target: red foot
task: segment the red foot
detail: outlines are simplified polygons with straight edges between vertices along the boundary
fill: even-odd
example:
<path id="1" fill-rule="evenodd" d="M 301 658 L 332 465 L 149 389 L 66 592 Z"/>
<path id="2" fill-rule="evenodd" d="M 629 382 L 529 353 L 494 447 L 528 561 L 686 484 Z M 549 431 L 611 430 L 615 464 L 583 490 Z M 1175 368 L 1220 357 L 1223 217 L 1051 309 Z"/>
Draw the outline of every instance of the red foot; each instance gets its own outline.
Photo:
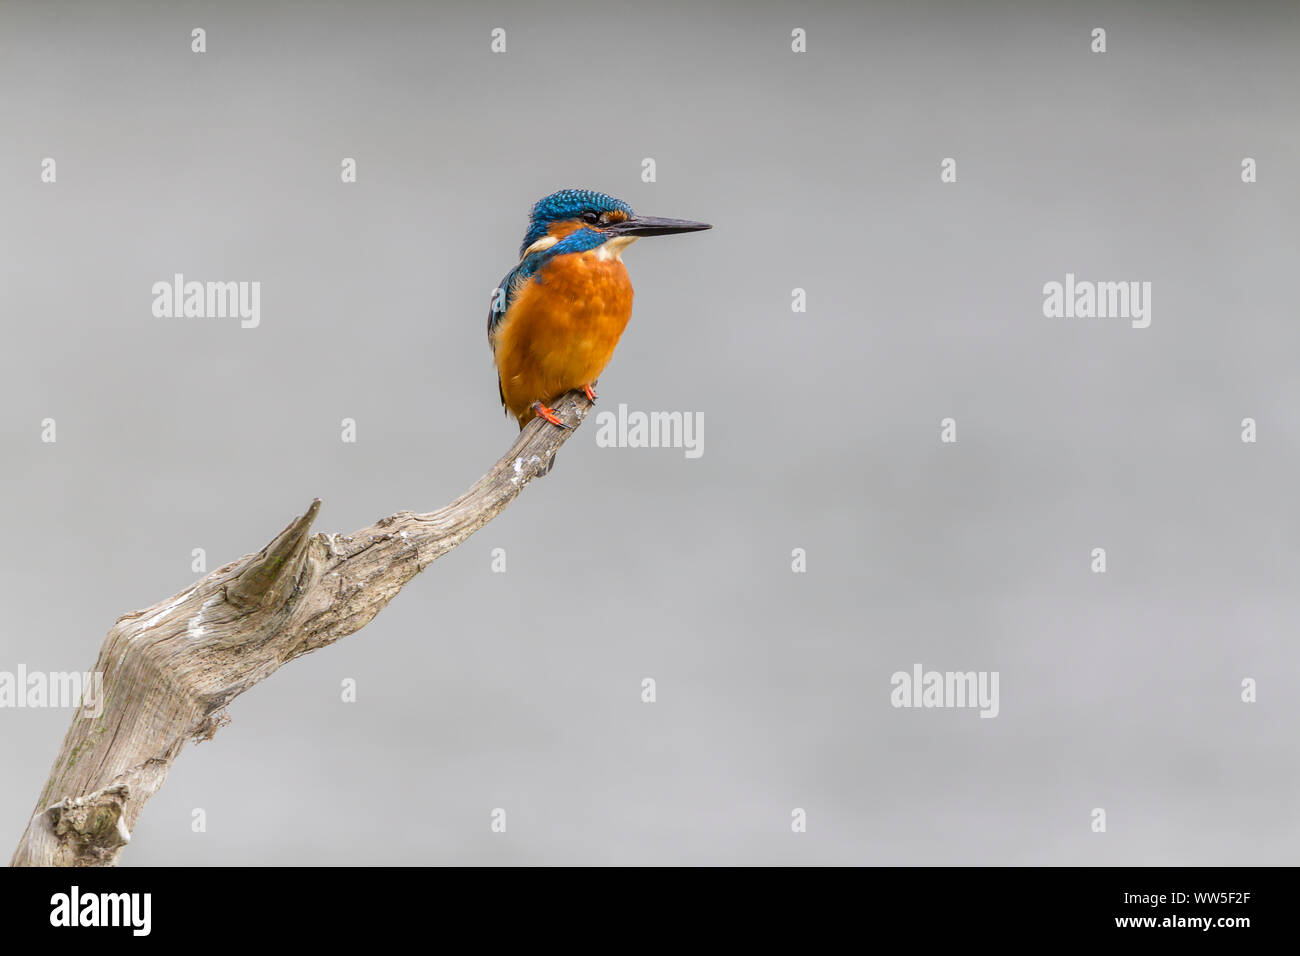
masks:
<path id="1" fill-rule="evenodd" d="M 583 391 L 590 402 L 594 403 L 597 398 L 597 393 L 595 393 L 592 384 L 583 385 Z"/>
<path id="2" fill-rule="evenodd" d="M 529 408 L 533 413 L 554 425 L 565 428 L 571 427 L 564 423 L 552 409 L 537 401 Z"/>

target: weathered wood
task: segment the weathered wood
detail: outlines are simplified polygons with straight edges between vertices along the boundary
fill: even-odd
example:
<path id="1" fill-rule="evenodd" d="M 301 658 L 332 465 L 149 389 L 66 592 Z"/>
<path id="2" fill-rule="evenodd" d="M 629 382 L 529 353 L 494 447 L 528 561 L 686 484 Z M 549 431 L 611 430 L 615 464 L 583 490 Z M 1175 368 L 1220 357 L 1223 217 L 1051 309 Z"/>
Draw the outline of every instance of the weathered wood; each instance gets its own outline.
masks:
<path id="1" fill-rule="evenodd" d="M 556 451 L 573 432 L 535 419 L 496 465 L 456 501 L 431 513 L 398 512 L 350 535 L 309 533 L 321 505 L 318 499 L 262 550 L 219 568 L 178 594 L 146 610 L 126 614 L 115 623 L 104 639 L 95 669 L 103 675 L 102 714 L 91 720 L 75 715 L 11 865 L 114 866 L 148 800 L 158 790 L 187 739 L 207 740 L 228 720 L 226 705 L 290 660 L 333 643 L 365 626 L 414 576 L 498 515 L 530 480 L 546 473 Z M 592 408 L 581 392 L 570 392 L 556 406 L 557 414 L 575 429 Z"/>

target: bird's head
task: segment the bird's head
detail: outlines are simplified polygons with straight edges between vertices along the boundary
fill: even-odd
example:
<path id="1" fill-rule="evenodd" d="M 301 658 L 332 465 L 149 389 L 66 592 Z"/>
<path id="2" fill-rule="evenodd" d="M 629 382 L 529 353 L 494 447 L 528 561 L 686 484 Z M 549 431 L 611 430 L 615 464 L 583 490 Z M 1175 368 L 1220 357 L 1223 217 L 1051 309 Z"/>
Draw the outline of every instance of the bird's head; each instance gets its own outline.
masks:
<path id="1" fill-rule="evenodd" d="M 588 244 L 593 248 L 612 241 L 622 247 L 642 236 L 671 234 L 709 229 L 711 224 L 691 221 L 640 216 L 626 202 L 596 191 L 584 189 L 565 189 L 543 198 L 532 207 L 528 228 L 521 246 L 521 258 L 529 252 L 544 248 L 580 230 L 590 235 Z"/>

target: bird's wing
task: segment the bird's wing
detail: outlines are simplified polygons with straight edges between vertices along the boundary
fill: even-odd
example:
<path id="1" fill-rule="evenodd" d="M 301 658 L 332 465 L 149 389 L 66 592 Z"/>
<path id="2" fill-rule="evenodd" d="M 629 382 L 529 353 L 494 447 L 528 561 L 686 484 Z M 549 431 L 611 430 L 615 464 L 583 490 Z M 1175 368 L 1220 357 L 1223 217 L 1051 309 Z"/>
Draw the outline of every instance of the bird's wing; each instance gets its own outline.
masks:
<path id="1" fill-rule="evenodd" d="M 518 275 L 523 266 L 522 262 L 503 278 L 497 289 L 493 289 L 487 322 L 487 333 L 490 346 L 495 350 L 494 333 L 500 325 L 504 318 L 507 311 L 515 296 L 517 285 Z"/>
<path id="2" fill-rule="evenodd" d="M 555 253 L 553 247 L 527 254 L 502 280 L 497 289 L 493 291 L 487 323 L 487 332 L 490 344 L 495 348 L 493 335 L 504 319 L 519 291 Z"/>
<path id="3" fill-rule="evenodd" d="M 501 324 L 518 293 L 551 259 L 569 252 L 590 248 L 590 244 L 580 245 L 585 241 L 589 240 L 593 234 L 590 230 L 581 229 L 558 241 L 552 239 L 545 244 L 539 243 L 534 245 L 534 251 L 528 253 L 521 260 L 503 279 L 498 289 L 494 290 L 488 316 L 487 329 L 489 343 L 495 353 L 494 334 Z M 499 378 L 498 383 L 503 406 L 505 401 Z"/>
<path id="4" fill-rule="evenodd" d="M 493 291 L 487 323 L 487 334 L 490 346 L 495 354 L 495 341 L 494 334 L 504 319 L 518 292 L 533 276 L 549 257 L 546 250 L 539 250 L 524 257 L 502 280 L 497 289 Z M 499 375 L 498 377 L 498 390 L 502 405 L 505 406 L 505 398 Z"/>

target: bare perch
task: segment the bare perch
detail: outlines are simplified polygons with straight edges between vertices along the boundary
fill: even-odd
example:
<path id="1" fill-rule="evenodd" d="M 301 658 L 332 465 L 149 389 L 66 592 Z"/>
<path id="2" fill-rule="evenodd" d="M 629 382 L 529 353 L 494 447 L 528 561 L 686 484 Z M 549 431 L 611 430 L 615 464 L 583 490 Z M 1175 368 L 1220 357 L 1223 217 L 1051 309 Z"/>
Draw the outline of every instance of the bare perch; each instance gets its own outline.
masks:
<path id="1" fill-rule="evenodd" d="M 320 506 L 318 499 L 261 551 L 221 567 L 176 595 L 144 611 L 128 612 L 113 625 L 103 642 L 95 670 L 103 674 L 103 711 L 96 719 L 75 715 L 11 865 L 114 866 L 147 801 L 159 788 L 188 738 L 208 740 L 227 719 L 225 707 L 238 695 L 263 680 L 288 661 L 337 641 L 366 625 L 410 579 L 503 511 L 529 481 L 545 473 L 556 451 L 573 432 L 538 420 L 529 424 L 503 458 L 459 499 L 432 513 L 398 512 L 350 535 L 309 533 Z M 575 429 L 592 408 L 580 391 L 567 394 L 554 408 Z"/>

